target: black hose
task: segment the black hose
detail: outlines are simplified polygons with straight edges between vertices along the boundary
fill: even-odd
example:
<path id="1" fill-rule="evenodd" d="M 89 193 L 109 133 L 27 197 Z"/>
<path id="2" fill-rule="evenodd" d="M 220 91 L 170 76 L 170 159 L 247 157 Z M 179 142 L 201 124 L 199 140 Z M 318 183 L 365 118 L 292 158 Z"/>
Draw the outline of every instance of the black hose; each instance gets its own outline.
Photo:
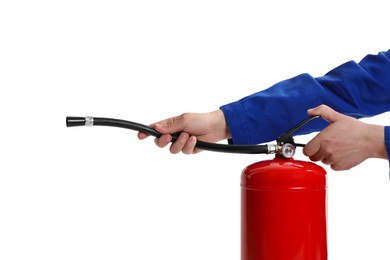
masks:
<path id="1" fill-rule="evenodd" d="M 117 119 L 109 118 L 105 118 L 95 117 L 91 118 L 85 117 L 66 117 L 66 123 L 67 127 L 82 126 L 88 125 L 105 126 L 124 128 L 141 132 L 145 133 L 158 138 L 162 136 L 162 134 L 151 127 L 141 124 L 129 121 Z M 235 153 L 252 154 L 268 154 L 269 150 L 268 145 L 233 145 L 212 143 L 200 141 L 198 140 L 195 147 L 199 149 L 217 152 Z M 174 134 L 171 134 L 172 138 L 172 142 L 176 141 L 179 135 L 178 133 Z"/>

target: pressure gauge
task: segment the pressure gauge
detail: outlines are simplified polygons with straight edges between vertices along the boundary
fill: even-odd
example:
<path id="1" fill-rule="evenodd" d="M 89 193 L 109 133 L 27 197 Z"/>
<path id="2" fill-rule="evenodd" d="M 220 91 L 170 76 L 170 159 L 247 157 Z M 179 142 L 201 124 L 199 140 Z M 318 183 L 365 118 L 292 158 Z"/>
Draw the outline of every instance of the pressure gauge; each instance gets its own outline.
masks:
<path id="1" fill-rule="evenodd" d="M 282 146 L 282 155 L 286 158 L 292 158 L 294 156 L 295 152 L 295 146 L 293 144 L 287 143 Z"/>

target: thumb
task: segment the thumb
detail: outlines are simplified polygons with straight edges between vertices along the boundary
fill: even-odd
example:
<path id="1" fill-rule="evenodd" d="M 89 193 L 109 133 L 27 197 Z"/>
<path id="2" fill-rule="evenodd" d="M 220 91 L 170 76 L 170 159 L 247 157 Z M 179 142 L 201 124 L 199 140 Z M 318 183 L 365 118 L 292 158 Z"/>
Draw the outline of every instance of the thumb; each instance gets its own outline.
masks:
<path id="1" fill-rule="evenodd" d="M 183 130 L 185 126 L 184 119 L 183 121 L 182 116 L 177 116 L 164 120 L 160 121 L 154 124 L 152 124 L 152 127 L 157 131 L 163 134 L 171 134 L 183 131 Z"/>
<path id="2" fill-rule="evenodd" d="M 333 123 L 339 120 L 340 116 L 342 116 L 343 115 L 339 113 L 334 110 L 328 106 L 324 105 L 320 105 L 320 106 L 310 109 L 307 111 L 310 116 L 321 116 L 322 118 L 330 123 Z"/>

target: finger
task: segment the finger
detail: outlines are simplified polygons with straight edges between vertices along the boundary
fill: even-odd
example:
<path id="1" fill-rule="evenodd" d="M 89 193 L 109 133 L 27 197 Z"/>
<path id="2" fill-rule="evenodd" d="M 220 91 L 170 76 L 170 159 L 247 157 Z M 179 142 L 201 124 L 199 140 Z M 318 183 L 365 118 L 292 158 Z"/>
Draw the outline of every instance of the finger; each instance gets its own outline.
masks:
<path id="1" fill-rule="evenodd" d="M 189 134 L 185 132 L 182 132 L 174 143 L 171 145 L 170 150 L 171 153 L 176 154 L 180 152 L 182 150 L 189 138 Z"/>
<path id="2" fill-rule="evenodd" d="M 181 132 L 185 127 L 185 122 L 183 118 L 183 116 L 176 116 L 178 117 L 174 117 L 164 120 L 163 120 L 152 125 L 152 128 L 153 126 L 155 130 L 163 134 L 170 134 L 178 132 Z"/>
<path id="3" fill-rule="evenodd" d="M 182 151 L 185 154 L 192 154 L 197 152 L 195 148 L 195 147 L 197 140 L 195 136 L 191 136 L 186 143 L 183 148 Z"/>
<path id="4" fill-rule="evenodd" d="M 330 165 L 334 163 L 332 159 L 330 158 L 332 157 L 325 157 L 327 158 L 323 158 L 321 161 L 322 163 L 326 165 Z"/>
<path id="5" fill-rule="evenodd" d="M 330 165 L 331 169 L 337 171 L 341 171 L 348 170 L 355 166 L 359 164 L 358 162 L 357 164 L 353 163 L 340 161 L 335 161 L 337 162 L 334 162 Z"/>
<path id="6" fill-rule="evenodd" d="M 349 169 L 350 168 L 345 168 L 340 166 L 340 164 L 336 163 L 334 163 L 330 165 L 330 168 L 335 171 L 340 171 Z"/>
<path id="7" fill-rule="evenodd" d="M 310 109 L 307 111 L 309 115 L 314 116 L 319 115 L 317 116 L 321 116 L 324 119 L 330 123 L 334 123 L 334 122 L 339 120 L 341 116 L 344 116 L 331 108 L 325 105 L 321 105 L 317 107 Z"/>
<path id="8" fill-rule="evenodd" d="M 161 121 L 161 123 L 155 123 L 150 125 L 150 127 L 154 128 L 156 131 L 164 135 L 166 134 L 175 133 L 170 131 L 170 124 L 164 124 L 165 121 Z M 140 140 L 142 140 L 148 137 L 150 135 L 142 132 L 138 132 L 138 134 L 137 135 Z M 158 137 L 156 143 L 159 146 L 163 144 L 166 146 L 166 138 L 167 140 L 166 136 L 161 143 L 158 139 L 159 139 Z M 169 140 L 168 144 L 170 142 Z"/>
<path id="9" fill-rule="evenodd" d="M 139 131 L 137 135 L 140 140 L 142 140 L 150 136 L 149 134 L 141 132 L 140 133 Z M 158 123 L 154 123 L 154 124 L 149 125 L 149 127 L 153 128 L 157 131 L 161 133 L 160 131 L 155 128 L 160 128 L 161 130 L 162 126 L 162 125 Z"/>
<path id="10" fill-rule="evenodd" d="M 314 154 L 318 153 L 321 147 L 321 143 L 322 141 L 321 136 L 321 132 L 318 134 L 304 146 L 303 150 L 303 154 L 309 157 L 313 156 Z"/>
<path id="11" fill-rule="evenodd" d="M 140 132 L 139 131 L 137 135 L 138 139 L 142 140 L 148 137 L 149 135 L 145 133 Z"/>
<path id="12" fill-rule="evenodd" d="M 166 127 L 161 123 L 155 123 L 150 126 L 152 127 L 157 131 L 163 134 L 170 134 L 170 133 Z"/>
<path id="13" fill-rule="evenodd" d="M 327 153 L 326 144 L 323 139 L 324 139 L 323 136 L 326 135 L 326 130 L 322 131 L 324 132 L 321 132 L 315 136 L 312 140 L 307 143 L 303 149 L 303 153 L 311 159 L 309 160 L 316 161 L 321 161 L 325 159 L 326 158 L 331 158 L 331 156 L 328 151 Z"/>
<path id="14" fill-rule="evenodd" d="M 320 151 L 316 153 L 309 157 L 311 161 L 323 161 L 326 157 L 327 159 L 328 154 L 324 154 L 320 149 Z"/>
<path id="15" fill-rule="evenodd" d="M 163 148 L 167 145 L 172 141 L 172 136 L 168 134 L 164 135 L 163 135 L 159 138 L 155 138 L 155 143 L 158 147 Z"/>

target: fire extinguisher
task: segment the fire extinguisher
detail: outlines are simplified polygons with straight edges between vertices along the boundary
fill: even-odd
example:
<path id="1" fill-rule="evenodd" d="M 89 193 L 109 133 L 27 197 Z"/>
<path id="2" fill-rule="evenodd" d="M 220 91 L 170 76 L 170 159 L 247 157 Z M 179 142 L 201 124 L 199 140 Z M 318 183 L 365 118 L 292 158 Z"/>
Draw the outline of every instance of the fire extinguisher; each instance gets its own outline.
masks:
<path id="1" fill-rule="evenodd" d="M 276 144 L 250 145 L 237 145 L 219 144 L 197 141 L 196 147 L 203 150 L 221 152 L 255 154 L 277 154 L 273 160 L 262 161 L 249 165 L 242 171 L 241 178 L 241 260 L 327 260 L 327 223 L 326 192 L 326 171 L 318 165 L 311 162 L 296 160 L 292 158 L 295 153 L 296 148 L 305 146 L 294 142 L 293 133 L 318 116 L 304 120 L 276 139 Z M 162 134 L 148 126 L 134 122 L 110 118 L 90 117 L 66 117 L 66 123 L 67 127 L 80 126 L 91 126 L 95 125 L 125 128 L 146 133 L 159 138 Z M 177 140 L 179 134 L 172 134 L 172 142 Z"/>

